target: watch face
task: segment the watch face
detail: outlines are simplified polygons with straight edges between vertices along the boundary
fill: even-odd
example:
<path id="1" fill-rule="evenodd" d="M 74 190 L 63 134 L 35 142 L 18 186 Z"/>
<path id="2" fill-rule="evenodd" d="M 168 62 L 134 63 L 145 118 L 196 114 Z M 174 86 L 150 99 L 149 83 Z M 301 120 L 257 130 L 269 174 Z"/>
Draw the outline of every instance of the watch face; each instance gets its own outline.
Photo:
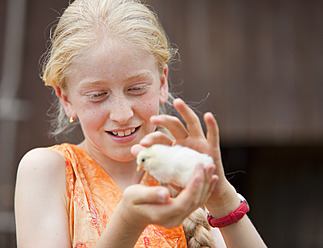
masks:
<path id="1" fill-rule="evenodd" d="M 248 204 L 249 210 L 250 208 L 250 207 L 247 201 L 241 194 L 237 193 L 238 196 L 241 202 L 244 202 L 242 201 L 246 202 L 247 206 Z"/>

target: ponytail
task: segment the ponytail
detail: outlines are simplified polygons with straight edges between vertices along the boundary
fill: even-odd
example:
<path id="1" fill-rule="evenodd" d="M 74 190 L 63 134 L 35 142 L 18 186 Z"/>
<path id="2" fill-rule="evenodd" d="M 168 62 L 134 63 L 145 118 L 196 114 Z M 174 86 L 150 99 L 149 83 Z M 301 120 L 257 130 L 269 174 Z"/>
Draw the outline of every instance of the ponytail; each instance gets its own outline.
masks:
<path id="1" fill-rule="evenodd" d="M 207 218 L 207 214 L 204 208 L 200 207 L 189 215 L 183 222 L 182 225 L 185 233 L 185 237 L 187 242 L 188 248 L 216 248 L 215 245 L 214 240 L 211 234 L 211 229 L 208 223 Z M 171 197 L 176 197 L 179 193 L 169 185 L 165 183 L 160 184 L 167 187 L 170 192 Z"/>
<path id="2" fill-rule="evenodd" d="M 200 207 L 183 221 L 182 225 L 185 233 L 185 235 L 187 242 L 189 248 L 215 248 L 214 241 L 212 236 L 210 232 L 211 230 L 206 217 L 207 215 L 204 209 Z"/>

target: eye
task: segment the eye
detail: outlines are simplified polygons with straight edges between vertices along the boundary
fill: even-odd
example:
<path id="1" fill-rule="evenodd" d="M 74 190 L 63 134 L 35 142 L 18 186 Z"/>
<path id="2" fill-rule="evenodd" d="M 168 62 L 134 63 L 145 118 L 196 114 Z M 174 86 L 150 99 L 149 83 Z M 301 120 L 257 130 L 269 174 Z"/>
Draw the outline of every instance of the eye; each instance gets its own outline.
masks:
<path id="1" fill-rule="evenodd" d="M 106 92 L 99 92 L 97 93 L 89 94 L 88 97 L 90 100 L 91 101 L 93 102 L 102 100 L 102 99 L 108 95 L 108 93 Z"/>
<path id="2" fill-rule="evenodd" d="M 137 95 L 139 95 L 145 93 L 150 86 L 151 85 L 143 84 L 141 85 L 137 85 L 130 87 L 127 91 L 132 94 Z"/>
<path id="3" fill-rule="evenodd" d="M 143 164 L 145 162 L 145 158 L 142 158 L 141 162 L 142 161 Z"/>
<path id="4" fill-rule="evenodd" d="M 130 88 L 130 90 L 137 91 L 147 88 L 144 86 L 136 86 L 138 87 L 134 87 Z"/>

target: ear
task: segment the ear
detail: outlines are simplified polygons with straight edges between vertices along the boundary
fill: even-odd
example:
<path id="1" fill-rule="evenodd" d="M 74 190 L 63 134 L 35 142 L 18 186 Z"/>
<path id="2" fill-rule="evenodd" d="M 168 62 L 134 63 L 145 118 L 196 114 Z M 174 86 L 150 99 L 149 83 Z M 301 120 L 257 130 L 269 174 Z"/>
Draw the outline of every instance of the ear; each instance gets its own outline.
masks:
<path id="1" fill-rule="evenodd" d="M 76 119 L 77 117 L 77 115 L 72 104 L 69 99 L 67 93 L 59 87 L 55 87 L 55 90 L 56 94 L 59 98 L 64 108 L 66 114 L 69 118 L 73 118 Z"/>
<path id="2" fill-rule="evenodd" d="M 161 81 L 159 93 L 159 103 L 161 104 L 166 102 L 168 98 L 168 66 L 166 63 L 163 70 L 163 73 L 161 77 Z"/>

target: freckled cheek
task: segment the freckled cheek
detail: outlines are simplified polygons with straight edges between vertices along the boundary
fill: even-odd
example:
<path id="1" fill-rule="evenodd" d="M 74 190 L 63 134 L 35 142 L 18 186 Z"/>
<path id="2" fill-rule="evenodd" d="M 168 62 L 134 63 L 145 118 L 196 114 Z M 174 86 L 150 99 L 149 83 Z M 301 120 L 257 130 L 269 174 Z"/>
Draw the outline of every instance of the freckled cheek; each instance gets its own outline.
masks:
<path id="1" fill-rule="evenodd" d="M 82 124 L 83 128 L 89 127 L 94 128 L 98 128 L 102 126 L 105 122 L 106 118 L 106 116 L 103 112 L 98 109 L 88 109 L 85 111 L 81 111 L 79 114 L 79 118 Z"/>
<path id="2" fill-rule="evenodd" d="M 159 103 L 155 101 L 152 100 L 154 99 L 147 99 L 147 100 L 142 102 L 142 104 L 138 105 L 137 111 L 138 110 L 144 117 L 149 119 L 152 115 L 156 115 L 159 114 Z"/>

